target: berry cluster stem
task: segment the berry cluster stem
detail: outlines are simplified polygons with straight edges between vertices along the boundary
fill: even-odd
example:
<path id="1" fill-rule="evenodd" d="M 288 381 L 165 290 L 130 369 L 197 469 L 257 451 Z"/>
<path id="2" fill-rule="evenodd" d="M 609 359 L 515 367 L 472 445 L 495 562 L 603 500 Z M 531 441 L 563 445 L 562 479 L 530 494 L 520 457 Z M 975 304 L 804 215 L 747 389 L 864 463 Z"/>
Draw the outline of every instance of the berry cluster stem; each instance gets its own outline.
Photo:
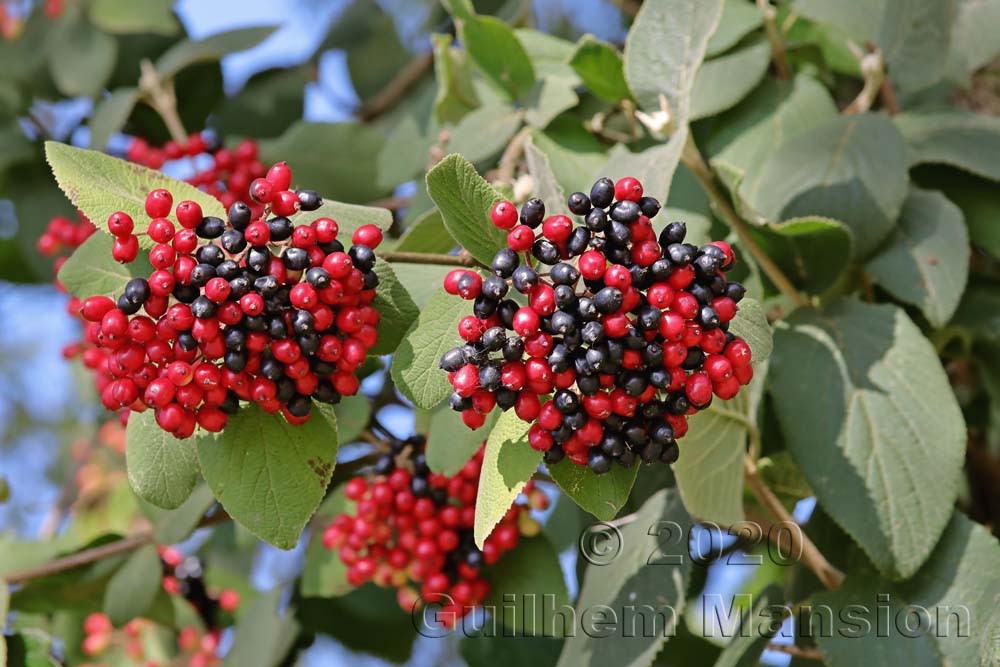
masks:
<path id="1" fill-rule="evenodd" d="M 801 531 L 791 531 L 792 553 L 802 553 L 801 560 L 817 577 L 827 589 L 834 590 L 840 587 L 845 577 L 841 571 L 829 562 L 812 541 Z M 744 459 L 745 481 L 757 500 L 780 522 L 794 522 L 793 518 L 763 480 L 753 458 L 747 454 Z"/>
<path id="2" fill-rule="evenodd" d="M 769 0 L 756 0 L 756 4 L 763 16 L 767 36 L 770 43 L 774 65 L 779 78 L 786 80 L 791 77 L 791 70 L 787 61 L 784 45 L 780 29 L 776 22 L 776 10 Z"/>
<path id="3" fill-rule="evenodd" d="M 182 145 L 187 141 L 188 135 L 178 114 L 176 96 L 172 82 L 166 82 L 160 76 L 152 62 L 147 59 L 143 59 L 140 64 L 141 70 L 139 85 L 145 100 L 162 118 L 173 140 Z"/>
<path id="4" fill-rule="evenodd" d="M 682 155 L 682 161 L 695 175 L 703 189 L 726 223 L 736 234 L 741 244 L 751 255 L 763 271 L 780 292 L 798 306 L 809 306 L 809 299 L 798 291 L 781 269 L 766 253 L 749 231 L 749 225 L 735 210 L 730 200 L 723 192 L 714 174 L 705 161 L 690 134 Z"/>

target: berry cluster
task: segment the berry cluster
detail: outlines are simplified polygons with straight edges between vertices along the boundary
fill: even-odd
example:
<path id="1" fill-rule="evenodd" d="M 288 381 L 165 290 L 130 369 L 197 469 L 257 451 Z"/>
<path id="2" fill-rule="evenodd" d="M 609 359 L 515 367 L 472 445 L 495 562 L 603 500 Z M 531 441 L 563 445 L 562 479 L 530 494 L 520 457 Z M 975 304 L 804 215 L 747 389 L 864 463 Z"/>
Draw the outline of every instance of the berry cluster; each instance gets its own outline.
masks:
<path id="1" fill-rule="evenodd" d="M 568 198 L 568 209 L 583 220 L 582 226 L 566 215 L 546 216 L 543 202 L 531 198 L 518 210 L 508 200 L 497 203 L 489 214 L 494 225 L 508 231 L 508 246 L 496 254 L 489 277 L 463 268 L 448 273 L 444 290 L 474 302 L 473 314 L 459 321 L 459 334 L 467 343 L 446 353 L 440 362 L 454 388 L 450 403 L 470 428 L 479 428 L 494 406 L 514 410 L 521 419 L 533 423 L 528 439 L 550 465 L 565 457 L 600 474 L 610 471 L 613 460 L 630 467 L 635 459 L 673 463 L 680 453 L 676 442 L 687 430 L 686 416 L 709 406 L 714 395 L 729 400 L 752 378 L 750 347 L 728 331 L 745 288 L 727 280 L 724 273 L 734 265 L 733 249 L 721 240 L 699 247 L 685 242 L 685 223 L 671 222 L 657 235 L 651 222 L 661 208 L 655 199 L 643 196 L 642 184 L 629 176 L 614 183 L 605 177 L 595 182 L 589 196 L 577 191 Z M 524 307 L 509 296 L 510 288 L 528 297 Z"/>
<path id="2" fill-rule="evenodd" d="M 132 619 L 120 631 L 115 629 L 110 619 L 102 613 L 93 613 L 86 617 L 83 627 L 84 637 L 81 647 L 82 653 L 91 658 L 109 657 L 114 664 L 133 665 L 137 667 L 154 667 L 158 665 L 185 665 L 189 667 L 212 667 L 222 662 L 218 652 L 224 621 L 227 626 L 240 603 L 240 595 L 234 589 L 225 589 L 216 597 L 210 597 L 201 578 L 200 563 L 194 558 L 185 558 L 181 552 L 172 547 L 161 547 L 159 551 L 165 574 L 163 584 L 166 591 L 172 595 L 182 595 L 195 609 L 207 629 L 203 631 L 192 625 L 183 627 L 177 636 L 178 654 L 163 664 L 148 656 L 143 634 L 157 632 L 157 626 L 147 619 Z M 108 663 L 98 662 L 81 667 L 101 667 Z"/>
<path id="3" fill-rule="evenodd" d="M 483 448 L 453 477 L 430 472 L 424 454 L 425 438 L 414 436 L 405 441 L 393 440 L 389 443 L 391 450 L 380 457 L 374 466 L 375 478 L 355 477 L 345 485 L 345 496 L 356 503 L 356 510 L 338 515 L 323 534 L 324 547 L 339 551 L 339 557 L 348 566 L 347 579 L 355 587 L 372 580 L 379 586 L 396 587 L 398 602 L 403 610 L 409 612 L 422 601 L 442 602 L 447 618 L 458 619 L 471 607 L 478 605 L 489 594 L 489 585 L 483 577 L 483 568 L 494 564 L 507 552 L 516 547 L 522 535 L 535 535 L 541 528 L 528 512 L 529 507 L 541 509 L 548 505 L 548 498 L 530 482 L 525 490 L 527 503 L 514 503 L 480 550 L 473 542 L 476 500 L 483 455 Z"/>
<path id="4" fill-rule="evenodd" d="M 79 212 L 76 221 L 64 216 L 58 216 L 49 220 L 45 230 L 36 242 L 36 250 L 44 256 L 56 258 L 56 265 L 54 270 L 56 274 L 69 255 L 86 240 L 96 229 L 92 222 Z"/>
<path id="5" fill-rule="evenodd" d="M 226 148 L 213 131 L 190 134 L 185 144 L 172 140 L 160 147 L 150 146 L 143 138 L 133 138 L 126 151 L 125 157 L 131 161 L 159 171 L 168 161 L 186 159 L 190 160 L 193 173 L 184 180 L 218 198 L 226 208 L 240 200 L 252 207 L 256 216 L 260 216 L 261 211 L 258 203 L 249 196 L 249 188 L 252 181 L 265 175 L 266 168 L 259 159 L 257 142 L 249 139 L 242 140 L 235 148 Z"/>
<path id="6" fill-rule="evenodd" d="M 34 3 L 21 0 L 0 0 L 0 38 L 6 41 L 13 41 L 18 39 L 23 32 Z M 45 16 L 50 20 L 55 20 L 61 15 L 64 9 L 64 0 L 43 0 L 42 5 Z"/>
<path id="7" fill-rule="evenodd" d="M 322 203 L 317 193 L 307 190 L 290 191 L 292 175 L 286 163 L 279 163 L 249 186 L 255 200 L 265 208 L 259 218 L 240 200 L 229 206 L 228 221 L 203 214 L 197 202 L 183 201 L 175 206 L 168 190 L 153 190 L 146 199 L 145 212 L 151 219 L 141 233 L 130 216 L 120 211 L 109 216 L 108 229 L 115 237 L 112 253 L 118 262 L 132 262 L 139 253 L 139 232 L 155 243 L 149 253 L 152 275 L 130 279 L 117 301 L 105 296 L 92 296 L 81 302 L 79 312 L 87 322 L 86 339 L 105 353 L 106 372 L 113 379 L 102 388 L 101 400 L 108 409 L 155 409 L 159 426 L 179 438 L 191 436 L 197 424 L 209 431 L 220 431 L 242 401 L 256 401 L 266 412 L 282 412 L 292 424 L 308 419 L 313 399 L 330 404 L 357 392 L 360 382 L 354 374 L 377 339 L 378 312 L 371 306 L 378 280 L 373 249 L 382 241 L 382 231 L 370 224 L 355 230 L 349 250 L 338 239 L 338 223 L 324 216 L 297 226 L 287 217 L 299 211 L 315 211 Z"/>

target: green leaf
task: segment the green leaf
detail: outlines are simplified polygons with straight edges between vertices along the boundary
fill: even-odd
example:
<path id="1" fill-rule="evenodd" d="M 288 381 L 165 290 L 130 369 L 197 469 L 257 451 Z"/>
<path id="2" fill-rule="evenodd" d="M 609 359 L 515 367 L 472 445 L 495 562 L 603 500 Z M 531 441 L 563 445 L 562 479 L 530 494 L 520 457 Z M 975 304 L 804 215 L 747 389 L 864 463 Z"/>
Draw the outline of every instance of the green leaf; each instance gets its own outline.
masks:
<path id="1" fill-rule="evenodd" d="M 512 410 L 501 415 L 488 437 L 478 490 L 474 531 L 475 543 L 480 549 L 502 517 L 509 509 L 527 482 L 535 472 L 541 459 L 541 452 L 532 449 L 527 442 L 527 434 L 530 424 L 520 420 Z"/>
<path id="2" fill-rule="evenodd" d="M 525 49 L 539 78 L 548 76 L 572 80 L 571 87 L 576 88 L 581 82 L 570 64 L 575 48 L 573 42 L 558 36 L 530 28 L 516 28 L 514 32 Z"/>
<path id="3" fill-rule="evenodd" d="M 117 55 L 118 45 L 113 38 L 97 29 L 85 20 L 76 8 L 68 10 L 52 27 L 47 44 L 49 52 L 49 73 L 60 92 L 69 97 L 76 96 L 94 97 L 99 94 L 112 73 Z"/>
<path id="4" fill-rule="evenodd" d="M 552 609 L 561 609 L 570 602 L 557 553 L 544 535 L 528 538 L 522 538 L 515 549 L 507 554 L 491 568 L 486 576 L 491 588 L 490 594 L 484 602 L 484 607 L 497 610 L 498 620 L 508 632 L 518 637 L 559 637 L 559 631 L 554 627 L 543 627 L 544 620 L 551 617 Z"/>
<path id="5" fill-rule="evenodd" d="M 558 117 L 543 131 L 534 130 L 531 135 L 534 146 L 548 158 L 550 168 L 565 192 L 569 193 L 584 189 L 595 180 L 595 175 L 599 173 L 607 161 L 607 154 L 604 146 L 575 119 L 567 117 Z"/>
<path id="6" fill-rule="evenodd" d="M 134 412 L 130 415 L 126 432 L 126 455 L 129 481 L 132 488 L 139 497 L 160 508 L 171 509 L 179 507 L 188 499 L 198 480 L 199 470 L 197 447 L 200 440 L 213 441 L 207 436 L 181 440 L 160 428 L 156 422 L 153 409 L 140 412 Z"/>
<path id="7" fill-rule="evenodd" d="M 148 0 L 140 4 L 129 0 L 93 0 L 89 7 L 89 18 L 95 25 L 106 32 L 117 34 L 130 34 L 143 33 L 170 36 L 177 34 L 180 27 L 172 12 L 173 0 Z"/>
<path id="8" fill-rule="evenodd" d="M 2 663 L 6 667 L 58 667 L 62 664 L 53 657 L 53 637 L 42 630 L 34 627 L 27 627 L 7 637 L 0 637 L 0 658 L 5 658 Z M 9 659 L 4 657 L 9 653 Z"/>
<path id="9" fill-rule="evenodd" d="M 104 598 L 104 612 L 115 626 L 120 627 L 132 619 L 144 616 L 161 586 L 162 574 L 160 558 L 155 545 L 146 545 L 135 551 L 109 581 Z"/>
<path id="10" fill-rule="evenodd" d="M 1000 19 L 1000 0 L 985 0 L 981 1 L 958 1 L 956 16 L 952 27 L 951 46 L 947 70 L 950 78 L 958 82 L 964 87 L 968 87 L 970 75 L 991 61 L 1000 50 L 1000 35 L 993 28 Z"/>
<path id="11" fill-rule="evenodd" d="M 458 333 L 458 321 L 469 312 L 467 305 L 462 299 L 447 294 L 443 289 L 438 289 L 422 310 L 396 351 L 391 366 L 391 374 L 398 390 L 420 408 L 431 409 L 451 393 L 451 386 L 447 379 L 447 375 L 439 366 L 442 355 L 449 350 L 464 343 Z"/>
<path id="12" fill-rule="evenodd" d="M 794 7 L 804 17 L 816 22 L 836 26 L 860 43 L 876 40 L 881 18 L 885 12 L 885 8 L 889 0 L 870 0 L 864 3 L 858 2 L 843 2 L 831 3 L 826 0 L 794 0 Z"/>
<path id="13" fill-rule="evenodd" d="M 598 175 L 610 177 L 614 181 L 625 176 L 634 176 L 644 184 L 644 192 L 662 202 L 666 202 L 669 195 L 671 183 L 689 134 L 688 126 L 679 127 L 666 143 L 656 145 L 638 153 L 631 152 L 622 144 L 618 144 L 608 153 L 608 160 Z M 586 190 L 586 182 L 582 185 Z M 592 177 L 589 182 L 596 180 Z"/>
<path id="14" fill-rule="evenodd" d="M 995 617 L 995 601 L 1000 592 L 1000 582 L 992 565 L 1000 560 L 1000 547 L 986 529 L 956 511 L 925 565 L 907 582 L 895 583 L 864 572 L 852 573 L 837 591 L 816 593 L 813 598 L 817 611 L 827 605 L 833 609 L 870 609 L 873 591 L 880 592 L 879 614 L 888 614 L 893 621 L 879 625 L 881 632 L 858 632 L 847 627 L 848 620 L 842 617 L 828 631 L 816 635 L 817 645 L 830 664 L 865 664 L 964 665 L 987 664 L 981 661 L 995 632 L 989 621 Z M 917 634 L 904 635 L 904 615 L 908 615 L 909 629 L 922 624 Z M 870 628 L 877 619 L 864 613 Z"/>
<path id="15" fill-rule="evenodd" d="M 239 92 L 222 100 L 212 113 L 213 127 L 217 125 L 225 136 L 250 136 L 260 138 L 277 136 L 303 116 L 305 91 L 310 84 L 315 82 L 317 75 L 316 69 L 308 63 L 295 68 L 279 68 L 268 70 L 254 75 Z"/>
<path id="16" fill-rule="evenodd" d="M 443 219 L 438 209 L 432 209 L 418 218 L 406 231 L 396 245 L 395 250 L 403 252 L 447 253 L 455 248 L 455 242 L 444 225 Z"/>
<path id="17" fill-rule="evenodd" d="M 763 78 L 767 71 L 771 58 L 770 46 L 766 40 L 759 39 L 749 45 L 736 51 L 704 62 L 698 71 L 691 94 L 691 102 L 690 115 L 692 120 L 715 115 L 734 106 L 751 92 Z"/>
<path id="18" fill-rule="evenodd" d="M 369 399 L 361 393 L 350 396 L 344 396 L 334 409 L 337 416 L 338 441 L 342 443 L 349 443 L 356 440 L 368 425 L 372 410 Z"/>
<path id="19" fill-rule="evenodd" d="M 211 489 L 205 484 L 200 484 L 180 506 L 173 510 L 165 512 L 156 520 L 155 531 L 155 538 L 158 544 L 173 544 L 181 542 L 188 538 L 197 527 L 207 511 L 211 508 L 215 501 Z"/>
<path id="20" fill-rule="evenodd" d="M 624 76 L 622 56 L 613 45 L 599 40 L 588 33 L 578 43 L 570 63 L 587 88 L 595 95 L 607 102 L 615 104 L 624 99 L 631 99 L 631 94 Z"/>
<path id="21" fill-rule="evenodd" d="M 452 267 L 438 265 L 403 263 L 393 262 L 393 266 L 401 282 L 406 285 L 415 304 L 420 308 L 424 308 L 443 283 L 445 277 Z M 454 240 L 448 235 L 450 242 L 454 245 Z"/>
<path id="22" fill-rule="evenodd" d="M 321 529 L 328 525 L 340 514 L 348 511 L 348 504 L 354 505 L 344 497 L 344 486 L 337 487 L 326 501 L 324 501 L 317 513 L 314 531 L 307 550 L 300 583 L 300 591 L 303 596 L 332 598 L 345 595 L 355 589 L 347 581 L 347 567 L 341 559 L 338 551 L 324 548 Z"/>
<path id="23" fill-rule="evenodd" d="M 472 164 L 460 155 L 453 154 L 446 157 L 427 173 L 426 181 L 429 194 L 442 214 L 445 226 L 457 242 L 477 259 L 489 267 L 496 252 L 506 245 L 506 234 L 491 223 L 488 216 L 492 205 L 503 198 L 495 189 L 478 174 Z"/>
<path id="24" fill-rule="evenodd" d="M 423 173 L 429 158 L 429 152 L 434 143 L 436 132 L 434 128 L 424 129 L 414 115 L 410 114 L 402 118 L 389 133 L 378 155 L 376 162 L 379 185 L 389 189 L 408 181 Z"/>
<path id="25" fill-rule="evenodd" d="M 907 92 L 928 88 L 941 80 L 945 73 L 949 55 L 952 25 L 955 14 L 955 3 L 938 0 L 886 0 L 878 42 L 886 62 L 893 83 L 900 91 Z"/>
<path id="26" fill-rule="evenodd" d="M 295 186 L 311 188 L 332 199 L 361 202 L 374 200 L 387 193 L 387 188 L 378 185 L 377 157 L 384 143 L 383 135 L 371 127 L 357 123 L 325 123 L 298 121 L 279 137 L 260 142 L 260 159 L 268 164 L 286 160 L 293 171 Z"/>
<path id="27" fill-rule="evenodd" d="M 161 77 L 171 78 L 184 68 L 197 63 L 221 60 L 223 56 L 252 48 L 274 33 L 274 27 L 254 27 L 219 33 L 198 41 L 186 40 L 176 43 L 156 60 L 155 66 Z"/>
<path id="28" fill-rule="evenodd" d="M 614 518 L 627 501 L 641 466 L 637 463 L 628 468 L 615 464 L 609 473 L 598 475 L 593 473 L 588 466 L 577 465 L 566 458 L 559 463 L 549 467 L 550 474 L 561 490 L 581 508 L 603 521 L 608 521 Z"/>
<path id="29" fill-rule="evenodd" d="M 743 497 L 744 458 L 750 431 L 758 429 L 756 415 L 763 392 L 767 368 L 766 364 L 756 366 L 755 378 L 735 397 L 727 402 L 716 399 L 710 407 L 689 417 L 689 431 L 679 442 L 681 454 L 672 467 L 684 505 L 692 516 L 724 526 L 732 526 L 744 520 Z"/>
<path id="30" fill-rule="evenodd" d="M 944 178 L 938 177 L 927 181 L 927 185 L 942 190 L 947 197 L 961 209 L 972 243 L 986 250 L 995 258 L 1000 258 L 1000 225 L 995 224 L 1000 217 L 1000 200 L 995 196 L 996 184 L 955 170 L 949 170 Z M 934 170 L 936 176 L 942 170 Z"/>
<path id="31" fill-rule="evenodd" d="M 732 320 L 731 327 L 732 333 L 743 337 L 751 349 L 753 364 L 757 366 L 770 358 L 774 347 L 772 330 L 764 313 L 762 305 L 757 300 L 747 298 L 740 302 L 736 317 Z"/>
<path id="32" fill-rule="evenodd" d="M 455 476 L 469 459 L 484 445 L 487 435 L 493 427 L 500 413 L 496 410 L 488 416 L 483 428 L 474 431 L 468 428 L 461 419 L 461 413 L 453 410 L 446 404 L 441 404 L 431 412 L 427 432 L 426 460 L 431 470 L 448 476 Z"/>
<path id="33" fill-rule="evenodd" d="M 145 232 L 149 218 L 145 212 L 145 198 L 152 189 L 164 188 L 171 192 L 176 203 L 185 200 L 197 201 L 205 214 L 225 218 L 225 210 L 216 198 L 186 183 L 172 179 L 160 172 L 97 152 L 50 141 L 45 144 L 46 157 L 59 186 L 69 199 L 103 232 L 110 235 L 106 222 L 112 213 L 122 211 L 130 215 L 136 224 L 136 232 Z M 154 244 L 145 236 L 140 236 L 140 244 L 148 248 Z"/>
<path id="34" fill-rule="evenodd" d="M 378 355 L 393 353 L 420 312 L 405 287 L 401 284 L 390 264 L 386 262 L 377 262 L 374 268 L 375 273 L 379 276 L 379 283 L 376 288 L 376 295 L 372 304 L 380 314 L 378 329 L 378 340 L 369 352 Z"/>
<path id="35" fill-rule="evenodd" d="M 335 413 L 327 406 L 314 403 L 312 417 L 303 425 L 290 425 L 279 415 L 269 415 L 253 403 L 231 416 L 221 438 L 199 441 L 198 452 L 203 474 L 216 496 L 231 516 L 258 537 L 282 549 L 290 549 L 295 546 L 304 526 L 324 496 L 335 465 L 338 445 Z"/>
<path id="36" fill-rule="evenodd" d="M 771 638 L 775 636 L 780 629 L 786 614 L 774 610 L 785 610 L 785 599 L 779 586 L 772 584 L 753 596 L 752 608 L 744 614 L 740 614 L 741 624 L 734 632 L 732 640 L 728 643 L 715 663 L 713 667 L 754 667 L 759 664 L 761 654 Z"/>
<path id="37" fill-rule="evenodd" d="M 338 239 L 344 243 L 345 247 L 349 247 L 352 234 L 361 226 L 369 224 L 375 225 L 384 231 L 388 231 L 393 221 L 392 214 L 388 209 L 339 202 L 331 199 L 324 199 L 323 203 L 317 211 L 307 212 L 300 212 L 290 217 L 294 224 L 308 224 L 321 217 L 329 217 L 338 223 Z"/>
<path id="38" fill-rule="evenodd" d="M 529 91 L 535 81 L 535 73 L 531 62 L 523 46 L 511 28 L 501 20 L 491 16 L 477 16 L 462 19 L 460 26 L 461 37 L 469 55 L 485 78 L 497 89 L 505 93 L 510 100 L 516 100 Z"/>
<path id="39" fill-rule="evenodd" d="M 276 667 L 284 662 L 286 656 L 294 644 L 299 632 L 299 625 L 294 616 L 292 610 L 282 608 L 283 588 L 279 586 L 272 591 L 256 598 L 237 624 L 232 640 L 232 645 L 222 664 L 227 667 Z"/>
<path id="40" fill-rule="evenodd" d="M 540 637 L 510 636 L 484 632 L 484 633 L 464 636 L 459 644 L 461 656 L 470 667 L 492 667 L 498 664 L 519 665 L 531 665 L 531 667 L 555 667 L 563 642 L 553 639 Z"/>
<path id="41" fill-rule="evenodd" d="M 579 99 L 574 90 L 577 82 L 575 77 L 549 75 L 540 78 L 525 98 L 525 120 L 531 125 L 537 128 L 545 128 L 557 116 L 563 112 L 574 107 L 579 103 Z"/>
<path id="42" fill-rule="evenodd" d="M 98 101 L 90 118 L 89 124 L 90 132 L 90 144 L 94 149 L 103 151 L 107 146 L 109 138 L 123 127 L 127 121 L 139 99 L 138 89 L 131 87 L 117 89 L 107 96 Z"/>
<path id="43" fill-rule="evenodd" d="M 841 300 L 824 311 L 800 308 L 776 334 L 769 380 L 775 407 L 788 447 L 822 505 L 840 526 L 856 540 L 884 575 L 894 579 L 910 577 L 926 559 L 948 521 L 957 493 L 963 464 L 966 436 L 962 414 L 932 345 L 899 307 Z M 821 388 L 823 400 L 809 400 Z"/>
<path id="44" fill-rule="evenodd" d="M 471 0 L 442 0 L 442 4 L 449 13 L 456 19 L 470 19 L 475 17 L 476 13 Z"/>
<path id="45" fill-rule="evenodd" d="M 825 87 L 810 77 L 798 74 L 792 82 L 767 78 L 755 92 L 736 107 L 720 116 L 717 123 L 718 131 L 712 134 L 707 143 L 707 150 L 712 156 L 711 163 L 733 193 L 739 189 L 740 198 L 753 200 L 758 190 L 760 173 L 758 167 L 779 147 L 791 138 L 837 115 L 837 107 Z M 741 186 L 741 180 L 749 174 L 748 182 Z"/>
<path id="46" fill-rule="evenodd" d="M 725 0 L 721 17 L 718 27 L 709 40 L 706 55 L 710 57 L 725 52 L 734 46 L 749 33 L 763 26 L 763 17 L 761 11 L 749 3 L 742 0 Z"/>
<path id="47" fill-rule="evenodd" d="M 417 633 L 414 621 L 410 614 L 401 611 L 396 600 L 396 591 L 367 584 L 341 597 L 333 598 L 304 598 L 298 603 L 297 617 L 305 632 L 310 634 L 320 632 L 331 636 L 353 651 L 359 651 L 381 657 L 394 663 L 404 663 L 409 659 Z"/>
<path id="48" fill-rule="evenodd" d="M 946 324 L 957 308 L 966 284 L 969 270 L 968 237 L 961 210 L 940 193 L 913 188 L 905 202 L 899 223 L 886 243 L 867 263 L 867 268 L 875 281 L 900 300 L 919 307 L 932 326 L 939 328 Z"/>
<path id="49" fill-rule="evenodd" d="M 905 162 L 905 146 L 892 121 L 880 114 L 868 113 L 834 118 L 806 133 L 798 135 L 786 142 L 759 167 L 761 174 L 752 200 L 744 197 L 765 219 L 774 220 L 819 215 L 844 222 L 854 232 L 856 256 L 865 257 L 890 233 L 906 196 L 908 179 Z"/>
<path id="50" fill-rule="evenodd" d="M 112 258 L 113 238 L 110 234 L 94 233 L 80 246 L 76 249 L 59 270 L 58 279 L 69 293 L 82 299 L 94 295 L 103 295 L 116 297 L 121 295 L 127 282 L 134 277 L 148 278 L 154 270 L 146 253 L 142 253 L 130 264 L 121 264 Z"/>
<path id="51" fill-rule="evenodd" d="M 706 52 L 709 38 L 715 31 L 721 19 L 723 0 L 653 0 L 644 3 L 634 20 L 625 43 L 624 62 L 625 77 L 640 106 L 648 110 L 660 110 L 660 95 L 665 97 L 673 118 L 679 127 L 685 125 L 690 116 L 691 97 L 698 71 Z"/>
<path id="52" fill-rule="evenodd" d="M 1000 165 L 990 157 L 1000 151 L 1000 118 L 980 114 L 958 111 L 930 113 L 904 113 L 893 117 L 906 142 L 910 166 L 929 163 L 946 164 L 994 181 L 1000 181 Z"/>
<path id="53" fill-rule="evenodd" d="M 544 202 L 546 210 L 553 212 L 564 210 L 566 205 L 566 196 L 564 190 L 556 179 L 547 156 L 536 147 L 533 138 L 529 136 L 524 145 L 524 153 L 528 171 L 534 183 L 533 195 Z"/>
<path id="54" fill-rule="evenodd" d="M 465 115 L 451 133 L 451 137 L 448 145 L 450 149 L 460 154 L 467 160 L 474 163 L 482 162 L 499 154 L 522 124 L 522 116 L 508 104 L 485 105 Z"/>
<path id="55" fill-rule="evenodd" d="M 692 522 L 675 490 L 662 489 L 643 504 L 634 521 L 621 529 L 620 551 L 610 563 L 587 567 L 577 605 L 581 625 L 585 631 L 568 638 L 558 664 L 562 667 L 603 667 L 609 665 L 649 666 L 683 620 L 688 580 L 691 574 L 691 561 L 688 554 L 688 538 Z"/>
<path id="56" fill-rule="evenodd" d="M 792 219 L 751 228 L 751 232 L 768 256 L 772 258 L 796 286 L 810 293 L 819 294 L 835 284 L 850 264 L 852 253 L 853 238 L 849 229 L 838 221 L 817 216 Z"/>
<path id="57" fill-rule="evenodd" d="M 434 54 L 435 76 L 438 86 L 434 104 L 434 116 L 438 123 L 444 124 L 458 122 L 465 114 L 479 106 L 479 99 L 472 82 L 471 69 L 464 51 L 451 46 L 453 40 L 451 35 L 434 34 L 432 38 Z"/>

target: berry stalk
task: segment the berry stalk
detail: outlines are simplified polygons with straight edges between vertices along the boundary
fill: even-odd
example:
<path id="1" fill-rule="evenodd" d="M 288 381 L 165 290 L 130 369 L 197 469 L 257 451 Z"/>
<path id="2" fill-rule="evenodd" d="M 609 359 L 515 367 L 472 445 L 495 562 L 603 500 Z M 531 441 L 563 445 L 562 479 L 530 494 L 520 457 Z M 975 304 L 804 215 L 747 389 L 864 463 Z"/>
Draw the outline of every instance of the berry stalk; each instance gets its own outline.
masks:
<path id="1" fill-rule="evenodd" d="M 399 251 L 380 253 L 383 260 L 390 262 L 447 266 L 472 267 L 479 266 L 478 262 L 469 255 L 461 254 L 456 255 Z"/>

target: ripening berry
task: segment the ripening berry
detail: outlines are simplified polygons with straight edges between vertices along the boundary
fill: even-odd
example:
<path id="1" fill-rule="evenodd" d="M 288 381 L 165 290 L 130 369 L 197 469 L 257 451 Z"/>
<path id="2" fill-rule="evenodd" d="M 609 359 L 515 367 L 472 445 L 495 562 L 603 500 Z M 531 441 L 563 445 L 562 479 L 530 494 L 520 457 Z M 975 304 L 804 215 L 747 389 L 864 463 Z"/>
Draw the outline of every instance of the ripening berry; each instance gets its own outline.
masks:
<path id="1" fill-rule="evenodd" d="M 147 196 L 145 202 L 145 210 L 147 215 L 151 218 L 163 218 L 168 216 L 172 210 L 173 201 L 171 193 L 164 189 L 157 189 L 150 192 Z"/>
<path id="2" fill-rule="evenodd" d="M 619 179 L 614 185 L 614 198 L 620 201 L 626 201 L 639 202 L 643 194 L 643 188 L 640 182 L 635 178 L 630 176 Z"/>
<path id="3" fill-rule="evenodd" d="M 279 162 L 270 167 L 266 175 L 266 180 L 271 183 L 275 190 L 280 191 L 287 191 L 291 187 L 292 175 L 292 171 L 286 162 Z"/>
<path id="4" fill-rule="evenodd" d="M 518 213 L 514 204 L 507 200 L 503 200 L 494 204 L 490 211 L 490 218 L 492 223 L 499 229 L 508 230 L 512 229 L 518 222 Z"/>
<path id="5" fill-rule="evenodd" d="M 119 211 L 111 215 L 108 220 L 108 227 L 110 232 L 115 236 L 120 238 L 130 236 L 134 229 L 134 220 L 126 213 Z"/>
<path id="6" fill-rule="evenodd" d="M 375 225 L 370 224 L 360 226 L 353 234 L 352 237 L 352 243 L 356 245 L 363 245 L 373 249 L 380 245 L 383 239 L 383 234 L 381 229 Z"/>

